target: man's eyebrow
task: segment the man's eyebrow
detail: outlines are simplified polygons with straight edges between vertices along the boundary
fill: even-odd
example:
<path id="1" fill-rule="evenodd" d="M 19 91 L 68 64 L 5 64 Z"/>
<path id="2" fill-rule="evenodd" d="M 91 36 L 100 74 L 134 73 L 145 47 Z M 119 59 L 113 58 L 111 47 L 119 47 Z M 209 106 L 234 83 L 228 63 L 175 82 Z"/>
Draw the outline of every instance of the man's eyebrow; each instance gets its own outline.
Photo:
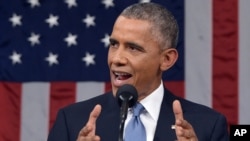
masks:
<path id="1" fill-rule="evenodd" d="M 110 43 L 118 43 L 118 41 L 116 39 L 112 38 L 109 39 Z"/>
<path id="2" fill-rule="evenodd" d="M 125 43 L 128 47 L 129 46 L 133 47 L 141 51 L 145 52 L 145 49 L 140 45 L 133 42 L 127 42 Z"/>
<path id="3" fill-rule="evenodd" d="M 145 49 L 140 45 L 136 43 L 132 42 L 125 42 L 125 46 L 127 46 L 135 48 L 138 50 L 143 51 L 141 52 L 145 52 Z M 116 40 L 117 39 L 111 38 L 109 40 L 111 45 L 112 44 L 116 44 L 120 42 Z"/>

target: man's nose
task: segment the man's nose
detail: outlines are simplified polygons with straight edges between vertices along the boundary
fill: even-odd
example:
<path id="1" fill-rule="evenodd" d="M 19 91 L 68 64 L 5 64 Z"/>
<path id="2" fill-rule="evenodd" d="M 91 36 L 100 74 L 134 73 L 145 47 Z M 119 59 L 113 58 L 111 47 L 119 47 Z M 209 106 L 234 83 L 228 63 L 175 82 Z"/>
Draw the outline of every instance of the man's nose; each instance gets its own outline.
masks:
<path id="1" fill-rule="evenodd" d="M 123 65 L 127 63 L 127 59 L 125 50 L 124 49 L 120 47 L 121 48 L 119 48 L 114 52 L 113 57 L 113 63 L 119 65 Z"/>

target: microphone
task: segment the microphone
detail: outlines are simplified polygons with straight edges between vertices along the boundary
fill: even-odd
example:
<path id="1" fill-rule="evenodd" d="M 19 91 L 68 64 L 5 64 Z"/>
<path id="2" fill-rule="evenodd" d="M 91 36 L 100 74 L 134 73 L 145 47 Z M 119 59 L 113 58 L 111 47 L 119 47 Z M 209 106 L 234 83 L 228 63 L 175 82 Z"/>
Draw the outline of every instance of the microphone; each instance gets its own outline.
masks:
<path id="1" fill-rule="evenodd" d="M 120 112 L 120 121 L 119 132 L 119 136 L 118 141 L 123 141 L 123 136 L 124 124 L 127 117 L 128 108 L 134 106 L 137 101 L 138 97 L 138 95 L 137 91 L 135 87 L 129 84 L 125 84 L 119 88 L 116 94 L 116 97 L 119 105 L 121 109 Z"/>

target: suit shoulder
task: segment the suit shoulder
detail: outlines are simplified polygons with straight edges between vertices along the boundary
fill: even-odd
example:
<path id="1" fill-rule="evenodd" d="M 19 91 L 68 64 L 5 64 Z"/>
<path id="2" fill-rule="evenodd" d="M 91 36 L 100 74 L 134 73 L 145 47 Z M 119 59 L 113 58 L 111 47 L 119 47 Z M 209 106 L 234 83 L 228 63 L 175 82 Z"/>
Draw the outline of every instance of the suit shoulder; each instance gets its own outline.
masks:
<path id="1" fill-rule="evenodd" d="M 181 101 L 180 99 L 182 106 L 182 107 L 185 111 L 186 108 L 186 110 L 191 112 L 200 113 L 200 112 L 203 113 L 218 114 L 222 114 L 220 113 L 214 109 L 212 109 L 212 108 L 205 105 L 204 105 L 194 102 L 184 99 L 182 99 Z"/>
<path id="2" fill-rule="evenodd" d="M 211 107 L 201 104 L 194 102 L 190 100 L 185 99 L 181 97 L 179 97 L 175 95 L 170 91 L 166 89 L 165 88 L 165 92 L 167 96 L 166 97 L 166 98 L 171 100 L 169 101 L 172 102 L 175 100 L 179 100 L 181 104 L 183 112 L 186 114 L 197 115 L 209 115 L 217 117 L 218 116 L 225 116 L 223 115 L 214 109 L 211 108 Z M 173 103 L 169 103 L 171 104 Z"/>
<path id="3" fill-rule="evenodd" d="M 92 98 L 82 101 L 71 104 L 67 106 L 62 109 L 63 110 L 67 112 L 67 111 L 74 112 L 72 111 L 77 111 L 81 110 L 88 111 L 93 109 L 95 105 L 99 104 L 101 105 L 105 105 L 105 103 L 107 103 L 112 99 L 114 98 L 111 92 L 107 92 L 109 93 L 100 94 L 99 96 L 96 96 Z"/>

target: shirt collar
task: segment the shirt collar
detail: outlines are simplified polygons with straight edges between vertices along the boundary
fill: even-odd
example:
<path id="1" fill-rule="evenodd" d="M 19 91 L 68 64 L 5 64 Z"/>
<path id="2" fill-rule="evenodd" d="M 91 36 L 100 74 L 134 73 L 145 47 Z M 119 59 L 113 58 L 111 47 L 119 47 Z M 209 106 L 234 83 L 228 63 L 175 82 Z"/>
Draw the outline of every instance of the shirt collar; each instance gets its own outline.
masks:
<path id="1" fill-rule="evenodd" d="M 151 117 L 156 121 L 157 121 L 159 116 L 161 105 L 163 99 L 164 91 L 163 83 L 161 80 L 161 83 L 157 89 L 156 89 L 150 94 L 139 102 L 144 106 L 144 107 Z"/>

